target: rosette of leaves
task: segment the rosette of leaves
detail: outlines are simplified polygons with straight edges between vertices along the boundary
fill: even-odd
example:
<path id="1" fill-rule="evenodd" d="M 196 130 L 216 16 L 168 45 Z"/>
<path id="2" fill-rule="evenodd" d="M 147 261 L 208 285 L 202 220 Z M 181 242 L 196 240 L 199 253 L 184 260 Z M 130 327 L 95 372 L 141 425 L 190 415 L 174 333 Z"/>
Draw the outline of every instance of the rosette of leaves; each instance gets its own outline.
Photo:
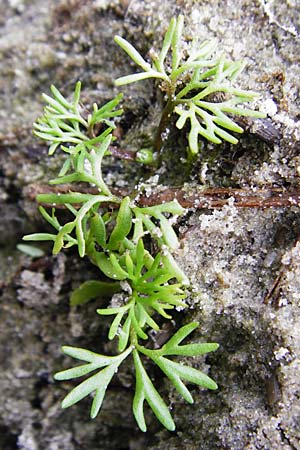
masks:
<path id="1" fill-rule="evenodd" d="M 115 41 L 143 71 L 134 74 L 120 77 L 114 83 L 119 86 L 150 78 L 161 80 L 159 88 L 167 94 L 167 102 L 160 121 L 156 142 L 156 150 L 161 150 L 162 142 L 162 136 L 168 125 L 172 113 L 179 116 L 176 122 L 177 128 L 182 129 L 185 125 L 189 126 L 188 141 L 191 154 L 197 154 L 199 135 L 218 145 L 223 140 L 236 144 L 239 140 L 231 133 L 242 133 L 243 129 L 229 116 L 248 116 L 256 118 L 263 118 L 266 114 L 240 106 L 244 103 L 250 102 L 258 95 L 254 92 L 245 90 L 234 87 L 233 83 L 244 67 L 244 63 L 240 61 L 234 62 L 227 59 L 223 56 L 219 57 L 214 56 L 217 46 L 216 41 L 206 41 L 199 45 L 197 37 L 187 46 L 182 37 L 184 26 L 183 15 L 171 20 L 163 41 L 162 50 L 157 54 L 152 51 L 150 64 L 143 58 L 133 45 L 120 36 L 115 36 Z M 221 96 L 222 100 L 217 100 Z"/>

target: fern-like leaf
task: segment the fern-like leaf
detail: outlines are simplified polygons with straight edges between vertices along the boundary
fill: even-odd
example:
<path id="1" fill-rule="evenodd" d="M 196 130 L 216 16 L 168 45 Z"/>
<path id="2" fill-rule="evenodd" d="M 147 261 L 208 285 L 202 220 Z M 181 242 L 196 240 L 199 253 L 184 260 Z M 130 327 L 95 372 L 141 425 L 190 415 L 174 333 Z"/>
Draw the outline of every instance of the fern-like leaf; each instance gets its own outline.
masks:
<path id="1" fill-rule="evenodd" d="M 100 410 L 106 390 L 113 376 L 124 359 L 132 352 L 133 348 L 129 347 L 126 351 L 116 356 L 107 356 L 101 355 L 79 348 L 67 347 L 63 347 L 64 353 L 77 359 L 79 359 L 89 362 L 87 364 L 56 373 L 54 377 L 57 380 L 68 380 L 74 378 L 80 377 L 100 368 L 106 367 L 99 372 L 81 383 L 70 392 L 65 398 L 62 403 L 62 408 L 67 408 L 78 402 L 91 393 L 95 391 L 95 396 L 92 403 L 91 412 L 91 418 L 95 418 Z"/>
<path id="2" fill-rule="evenodd" d="M 168 430 L 172 431 L 176 428 L 168 407 L 154 386 L 142 364 L 141 360 L 137 351 L 134 349 L 133 354 L 136 373 L 136 389 L 133 404 L 133 412 L 140 429 L 145 432 L 147 428 L 144 415 L 144 401 L 146 400 L 157 418 Z"/>

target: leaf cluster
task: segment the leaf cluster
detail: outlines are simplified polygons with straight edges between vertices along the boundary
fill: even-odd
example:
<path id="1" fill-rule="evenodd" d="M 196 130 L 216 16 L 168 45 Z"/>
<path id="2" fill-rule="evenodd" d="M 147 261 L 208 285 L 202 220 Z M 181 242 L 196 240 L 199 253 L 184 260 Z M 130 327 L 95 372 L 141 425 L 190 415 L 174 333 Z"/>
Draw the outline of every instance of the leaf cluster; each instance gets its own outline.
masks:
<path id="1" fill-rule="evenodd" d="M 116 356 L 106 356 L 94 353 L 85 349 L 65 346 L 62 351 L 67 355 L 86 363 L 60 372 L 55 375 L 55 380 L 68 380 L 81 377 L 96 371 L 98 372 L 77 385 L 65 398 L 62 403 L 62 408 L 67 408 L 73 405 L 94 391 L 94 396 L 90 412 L 91 418 L 95 418 L 101 407 L 106 390 L 113 376 L 123 361 L 131 354 L 133 355 L 136 379 L 133 403 L 133 412 L 139 427 L 143 431 L 147 430 L 144 413 L 144 401 L 148 403 L 158 420 L 171 432 L 176 428 L 168 407 L 151 380 L 144 366 L 140 355 L 142 354 L 150 358 L 161 370 L 167 377 L 186 401 L 193 404 L 193 398 L 182 380 L 213 390 L 217 389 L 216 383 L 208 376 L 200 371 L 167 358 L 166 356 L 199 356 L 218 349 L 218 344 L 212 343 L 199 343 L 179 345 L 184 339 L 198 327 L 198 322 L 193 322 L 180 328 L 168 342 L 159 350 L 150 350 L 140 345 L 130 346 Z"/>
<path id="2" fill-rule="evenodd" d="M 237 138 L 229 132 L 242 133 L 243 129 L 226 115 L 248 116 L 256 118 L 266 117 L 263 113 L 239 106 L 245 103 L 250 102 L 258 95 L 254 92 L 235 88 L 233 83 L 244 67 L 244 63 L 240 61 L 236 62 L 225 59 L 224 54 L 218 57 L 214 56 L 217 45 L 215 41 L 206 41 L 200 45 L 195 38 L 186 49 L 182 36 L 184 25 L 183 15 L 171 20 L 163 41 L 162 48 L 158 55 L 151 54 L 152 64 L 148 63 L 129 42 L 119 36 L 115 36 L 115 41 L 143 71 L 138 73 L 118 78 L 115 83 L 119 86 L 148 78 L 153 78 L 162 80 L 160 87 L 167 95 L 168 99 L 166 109 L 169 115 L 173 113 L 179 116 L 176 122 L 177 129 L 182 129 L 187 123 L 191 129 L 188 134 L 189 151 L 193 154 L 198 154 L 198 138 L 201 136 L 218 145 L 224 140 L 234 144 L 238 142 Z M 216 100 L 221 96 L 222 101 Z"/>
<path id="3" fill-rule="evenodd" d="M 64 353 L 77 359 L 84 360 L 85 364 L 56 374 L 56 379 L 65 380 L 89 375 L 92 371 L 98 372 L 82 382 L 67 395 L 62 404 L 64 408 L 69 407 L 94 391 L 91 413 L 93 419 L 100 410 L 108 384 L 124 359 L 132 353 L 136 375 L 136 393 L 133 404 L 134 415 L 141 430 L 146 430 L 143 408 L 145 399 L 157 417 L 169 430 L 175 427 L 167 406 L 153 385 L 143 365 L 140 355 L 147 356 L 165 373 L 187 400 L 192 400 L 181 387 L 181 378 L 212 389 L 217 385 L 207 383 L 204 375 L 189 366 L 179 373 L 178 364 L 164 357 L 170 354 L 186 355 L 185 349 L 173 346 L 188 335 L 183 329 L 170 340 L 170 345 L 165 345 L 160 353 L 148 350 L 140 342 L 147 341 L 150 329 L 159 333 L 159 317 L 168 320 L 173 319 L 170 313 L 175 308 L 185 308 L 187 278 L 176 262 L 172 254 L 179 246 L 178 238 L 170 220 L 186 211 L 175 201 L 144 208 L 138 207 L 130 197 L 121 198 L 112 194 L 103 177 L 102 170 L 102 160 L 108 154 L 114 126 L 112 119 L 120 113 L 114 109 L 120 101 L 120 95 L 100 109 L 94 108 L 94 113 L 85 123 L 79 112 L 79 100 L 80 85 L 76 84 L 73 102 L 69 102 L 52 86 L 53 99 L 45 97 L 48 101 L 43 118 L 38 121 L 36 135 L 50 142 L 50 154 L 54 152 L 59 145 L 67 157 L 57 177 L 49 182 L 53 185 L 65 184 L 74 185 L 75 189 L 67 193 L 40 194 L 37 198 L 39 202 L 52 205 L 51 213 L 40 205 L 41 216 L 54 228 L 54 233 L 37 233 L 23 237 L 28 241 L 52 241 L 54 256 L 64 248 L 77 247 L 80 257 L 87 256 L 99 269 L 104 279 L 87 281 L 72 293 L 70 301 L 73 306 L 82 305 L 94 298 L 122 292 L 122 283 L 126 282 L 127 292 L 123 292 L 123 302 L 120 306 L 98 309 L 97 313 L 103 316 L 113 316 L 108 335 L 109 340 L 118 339 L 117 356 L 99 355 L 84 349 L 63 347 Z M 99 121 L 104 121 L 106 127 L 98 137 L 89 138 L 88 129 Z M 55 205 L 62 205 L 69 210 L 70 219 L 62 224 L 57 216 Z M 85 194 L 75 191 L 78 182 L 96 186 L 98 192 Z M 145 246 L 145 238 L 148 234 L 156 244 L 157 253 L 152 255 Z M 84 138 L 79 135 L 85 127 Z M 171 365 L 175 373 L 170 375 Z M 208 346 L 207 351 L 213 349 Z"/>

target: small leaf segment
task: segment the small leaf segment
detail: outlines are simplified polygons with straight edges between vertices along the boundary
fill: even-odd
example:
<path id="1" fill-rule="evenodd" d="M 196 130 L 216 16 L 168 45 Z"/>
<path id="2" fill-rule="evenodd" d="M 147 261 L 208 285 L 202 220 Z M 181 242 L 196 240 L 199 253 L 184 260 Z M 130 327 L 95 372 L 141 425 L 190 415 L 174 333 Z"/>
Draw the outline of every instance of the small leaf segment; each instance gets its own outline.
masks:
<path id="1" fill-rule="evenodd" d="M 192 155 L 198 154 L 199 148 L 199 135 L 216 144 L 220 144 L 224 140 L 236 145 L 238 140 L 231 132 L 242 133 L 243 129 L 226 115 L 249 116 L 255 118 L 262 118 L 266 115 L 258 111 L 241 107 L 243 103 L 251 102 L 258 95 L 254 92 L 235 88 L 232 84 L 244 68 L 245 64 L 241 61 L 235 62 L 228 60 L 222 55 L 218 57 L 214 56 L 217 46 L 216 41 L 205 41 L 201 45 L 195 37 L 187 48 L 182 37 L 184 26 L 184 17 L 180 15 L 171 20 L 163 41 L 162 48 L 159 54 L 151 57 L 152 63 L 148 63 L 128 41 L 119 36 L 115 36 L 115 41 L 143 71 L 118 78 L 114 84 L 119 86 L 150 78 L 160 79 L 161 83 L 159 87 L 167 95 L 167 101 L 158 128 L 155 144 L 155 151 L 161 151 L 164 133 L 170 121 L 171 113 L 179 116 L 176 122 L 177 129 L 182 129 L 187 124 L 190 129 L 188 136 L 189 150 Z M 220 95 L 222 100 L 218 101 Z"/>
<path id="2" fill-rule="evenodd" d="M 122 198 L 112 193 L 103 176 L 102 161 L 105 156 L 110 154 L 110 145 L 114 138 L 112 132 L 115 126 L 113 120 L 122 110 L 117 108 L 121 99 L 120 95 L 100 108 L 94 106 L 93 113 L 85 120 L 81 115 L 79 103 L 80 83 L 76 84 L 73 102 L 67 101 L 55 87 L 51 88 L 53 97 L 43 96 L 47 103 L 44 115 L 35 125 L 35 134 L 50 143 L 49 152 L 51 156 L 59 147 L 67 156 L 57 178 L 50 181 L 51 185 L 74 185 L 67 193 L 54 193 L 37 195 L 37 202 L 50 205 L 51 211 L 41 205 L 39 209 L 43 217 L 54 229 L 54 233 L 37 233 L 25 236 L 24 241 L 53 241 L 53 255 L 66 248 L 77 247 L 80 258 L 86 256 L 100 271 L 100 279 L 86 281 L 71 294 L 70 302 L 72 306 L 80 306 L 95 298 L 121 294 L 123 299 L 120 305 L 96 310 L 100 316 L 113 316 L 108 335 L 109 340 L 118 339 L 117 355 L 109 356 L 98 354 L 84 349 L 65 346 L 62 352 L 71 357 L 85 362 L 81 365 L 55 374 L 56 380 L 67 380 L 80 377 L 87 377 L 66 396 L 62 403 L 64 409 L 94 392 L 90 416 L 95 419 L 101 407 L 109 383 L 123 361 L 132 355 L 136 377 L 136 389 L 133 404 L 133 413 L 142 432 L 147 430 L 144 414 L 144 401 L 148 403 L 158 420 L 169 430 L 174 430 L 175 426 L 168 407 L 151 380 L 144 366 L 143 359 L 148 358 L 161 369 L 182 396 L 191 403 L 192 397 L 182 380 L 210 389 L 217 389 L 216 383 L 203 373 L 189 366 L 182 365 L 168 358 L 179 356 L 195 356 L 216 350 L 218 344 L 196 344 L 178 345 L 199 325 L 194 322 L 181 328 L 160 350 L 150 350 L 146 346 L 150 330 L 159 334 L 161 319 L 171 320 L 173 308 L 182 309 L 187 307 L 185 301 L 187 295 L 188 279 L 175 260 L 173 254 L 178 249 L 179 241 L 172 224 L 176 217 L 184 214 L 184 210 L 177 201 L 141 208 L 128 196 Z M 93 186 L 95 193 L 83 193 L 75 191 L 78 182 Z M 62 224 L 55 206 L 63 206 L 69 211 L 69 218 Z M 145 236 L 155 242 L 156 254 L 152 255 L 145 245 Z M 102 132 L 96 136 L 91 136 L 91 128 L 100 123 Z"/>

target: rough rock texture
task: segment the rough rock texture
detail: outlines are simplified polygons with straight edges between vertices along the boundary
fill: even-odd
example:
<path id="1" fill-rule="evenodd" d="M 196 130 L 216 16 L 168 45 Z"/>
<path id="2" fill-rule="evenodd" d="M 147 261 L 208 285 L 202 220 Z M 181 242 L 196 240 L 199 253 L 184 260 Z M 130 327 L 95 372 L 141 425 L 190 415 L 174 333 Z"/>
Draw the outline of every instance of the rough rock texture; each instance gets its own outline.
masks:
<path id="1" fill-rule="evenodd" d="M 88 399 L 66 411 L 60 410 L 60 401 L 71 385 L 53 382 L 52 374 L 69 363 L 60 354 L 60 344 L 83 346 L 100 352 L 111 351 L 111 344 L 106 344 L 108 323 L 93 312 L 102 300 L 77 310 L 69 309 L 68 296 L 73 287 L 91 276 L 94 269 L 71 252 L 51 258 L 49 248 L 45 247 L 46 256 L 34 261 L 17 251 L 16 246 L 23 234 L 45 227 L 28 195 L 28 186 L 33 183 L 45 183 L 58 166 L 61 158 L 48 159 L 46 146 L 34 139 L 31 132 L 32 123 L 42 110 L 40 95 L 52 82 L 68 95 L 79 78 L 83 83 L 83 100 L 88 103 L 108 101 L 117 91 L 112 80 L 133 70 L 128 59 L 113 43 L 113 35 L 117 33 L 129 38 L 145 56 L 151 44 L 158 46 L 169 19 L 182 11 L 187 17 L 186 37 L 197 35 L 202 39 L 217 38 L 223 50 L 234 59 L 245 58 L 249 65 L 239 79 L 242 86 L 263 93 L 257 102 L 265 110 L 281 138 L 274 143 L 264 144 L 255 134 L 255 123 L 236 146 L 205 144 L 191 174 L 184 162 L 186 141 L 175 132 L 165 144 L 170 159 L 159 178 L 159 183 L 177 185 L 185 183 L 188 190 L 199 184 L 210 186 L 299 188 L 299 159 L 300 75 L 299 52 L 299 2 L 292 0 L 229 0 L 222 2 L 215 0 L 128 1 L 124 0 L 3 0 L 0 5 L 0 199 L 0 285 L 1 291 L 0 320 L 0 449 L 5 450 L 141 450 L 214 449 L 281 450 L 300 449 L 299 314 L 300 305 L 299 282 L 300 277 L 299 210 L 297 205 L 288 208 L 248 209 L 236 208 L 233 198 L 222 209 L 191 211 L 179 228 L 182 238 L 182 248 L 178 257 L 193 283 L 194 291 L 189 298 L 190 312 L 176 316 L 176 325 L 195 319 L 200 320 L 201 328 L 194 335 L 200 339 L 220 342 L 220 350 L 208 358 L 194 360 L 195 367 L 204 368 L 219 383 L 219 391 L 212 393 L 192 387 L 195 405 L 187 405 L 161 378 L 156 379 L 160 390 L 172 408 L 177 427 L 174 433 L 163 431 L 150 411 L 148 415 L 149 431 L 145 435 L 137 429 L 131 411 L 133 376 L 130 363 L 123 367 L 107 394 L 101 414 L 94 422 L 88 419 Z M 151 81 L 123 88 L 126 99 L 123 143 L 129 150 L 148 145 L 156 125 L 161 100 Z M 107 167 L 113 184 L 122 186 L 130 180 L 133 185 L 143 172 L 127 163 L 110 162 Z"/>

